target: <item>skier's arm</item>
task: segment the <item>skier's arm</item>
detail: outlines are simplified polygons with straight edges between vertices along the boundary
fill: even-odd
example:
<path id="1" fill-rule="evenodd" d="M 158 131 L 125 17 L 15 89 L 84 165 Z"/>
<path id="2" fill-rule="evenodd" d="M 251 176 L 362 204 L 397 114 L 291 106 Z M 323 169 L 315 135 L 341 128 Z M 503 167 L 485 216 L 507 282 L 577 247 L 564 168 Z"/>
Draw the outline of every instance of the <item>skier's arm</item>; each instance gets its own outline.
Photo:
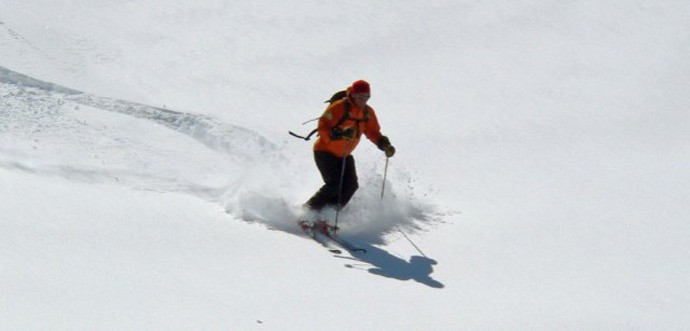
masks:
<path id="1" fill-rule="evenodd" d="M 395 153 L 395 148 L 391 144 L 389 138 L 381 134 L 380 130 L 380 126 L 378 122 L 377 117 L 372 109 L 370 112 L 370 118 L 367 124 L 367 128 L 365 132 L 366 137 L 375 144 L 380 150 L 385 152 L 387 157 L 392 157 Z"/>

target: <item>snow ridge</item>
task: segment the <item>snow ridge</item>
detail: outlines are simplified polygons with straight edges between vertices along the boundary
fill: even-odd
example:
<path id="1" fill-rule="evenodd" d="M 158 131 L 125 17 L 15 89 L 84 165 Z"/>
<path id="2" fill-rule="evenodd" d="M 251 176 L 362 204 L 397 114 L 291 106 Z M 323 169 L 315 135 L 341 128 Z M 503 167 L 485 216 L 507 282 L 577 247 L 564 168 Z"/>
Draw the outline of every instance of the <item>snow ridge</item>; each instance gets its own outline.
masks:
<path id="1" fill-rule="evenodd" d="M 126 101 L 97 96 L 71 89 L 51 83 L 38 80 L 22 74 L 0 67 L 0 82 L 34 88 L 47 92 L 65 94 L 65 99 L 83 105 L 128 115 L 149 120 L 190 136 L 211 149 L 245 159 L 253 160 L 257 152 L 264 154 L 275 151 L 276 147 L 265 138 L 254 131 L 218 121 L 210 116 L 180 112 Z"/>

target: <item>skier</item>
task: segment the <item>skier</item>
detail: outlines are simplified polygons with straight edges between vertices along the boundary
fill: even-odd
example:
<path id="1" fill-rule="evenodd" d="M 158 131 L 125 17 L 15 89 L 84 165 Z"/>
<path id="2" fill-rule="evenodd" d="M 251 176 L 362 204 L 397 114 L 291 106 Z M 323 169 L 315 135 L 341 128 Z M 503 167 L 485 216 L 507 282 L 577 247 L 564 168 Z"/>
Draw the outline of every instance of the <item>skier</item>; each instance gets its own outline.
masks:
<path id="1" fill-rule="evenodd" d="M 362 133 L 381 150 L 385 153 L 386 157 L 392 157 L 396 151 L 387 137 L 381 134 L 380 127 L 373 108 L 367 105 L 370 95 L 370 84 L 363 80 L 357 80 L 346 91 L 346 97 L 331 104 L 319 119 L 318 126 L 319 137 L 313 146 L 315 163 L 322 176 L 324 184 L 308 201 L 305 206 L 309 212 L 317 213 L 325 207 L 331 207 L 340 210 L 347 204 L 359 186 L 356 171 L 354 158 L 351 154 L 358 145 Z"/>

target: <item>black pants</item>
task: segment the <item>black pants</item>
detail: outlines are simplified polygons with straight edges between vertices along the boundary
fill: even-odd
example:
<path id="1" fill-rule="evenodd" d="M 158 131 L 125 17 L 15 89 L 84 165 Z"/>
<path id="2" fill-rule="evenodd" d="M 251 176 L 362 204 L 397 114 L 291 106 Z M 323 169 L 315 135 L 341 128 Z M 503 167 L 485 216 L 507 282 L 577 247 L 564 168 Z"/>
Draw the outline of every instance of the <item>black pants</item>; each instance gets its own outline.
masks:
<path id="1" fill-rule="evenodd" d="M 337 208 L 338 206 L 343 207 L 347 204 L 359 186 L 356 171 L 354 158 L 350 155 L 345 158 L 345 165 L 342 187 L 342 191 L 339 192 L 340 186 L 340 179 L 343 168 L 343 159 L 326 152 L 315 151 L 314 154 L 315 161 L 325 183 L 306 204 L 314 210 L 320 210 L 327 206 Z"/>

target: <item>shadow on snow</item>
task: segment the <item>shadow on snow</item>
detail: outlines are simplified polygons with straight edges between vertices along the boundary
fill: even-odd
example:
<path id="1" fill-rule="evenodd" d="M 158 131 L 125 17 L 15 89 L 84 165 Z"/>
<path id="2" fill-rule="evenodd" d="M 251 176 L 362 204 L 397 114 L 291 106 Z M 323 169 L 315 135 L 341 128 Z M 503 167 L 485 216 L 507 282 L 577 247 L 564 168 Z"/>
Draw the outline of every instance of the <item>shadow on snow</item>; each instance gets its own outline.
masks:
<path id="1" fill-rule="evenodd" d="M 345 264 L 346 267 L 355 269 L 366 270 L 371 274 L 394 279 L 405 281 L 413 280 L 417 282 L 433 288 L 444 288 L 444 284 L 432 278 L 433 266 L 438 264 L 436 260 L 423 256 L 411 256 L 408 261 L 393 255 L 387 251 L 378 247 L 371 245 L 362 245 L 358 247 L 366 249 L 366 253 L 355 253 L 351 256 L 337 256 L 340 258 L 353 261 L 364 262 L 363 264 L 358 264 L 351 263 Z"/>

